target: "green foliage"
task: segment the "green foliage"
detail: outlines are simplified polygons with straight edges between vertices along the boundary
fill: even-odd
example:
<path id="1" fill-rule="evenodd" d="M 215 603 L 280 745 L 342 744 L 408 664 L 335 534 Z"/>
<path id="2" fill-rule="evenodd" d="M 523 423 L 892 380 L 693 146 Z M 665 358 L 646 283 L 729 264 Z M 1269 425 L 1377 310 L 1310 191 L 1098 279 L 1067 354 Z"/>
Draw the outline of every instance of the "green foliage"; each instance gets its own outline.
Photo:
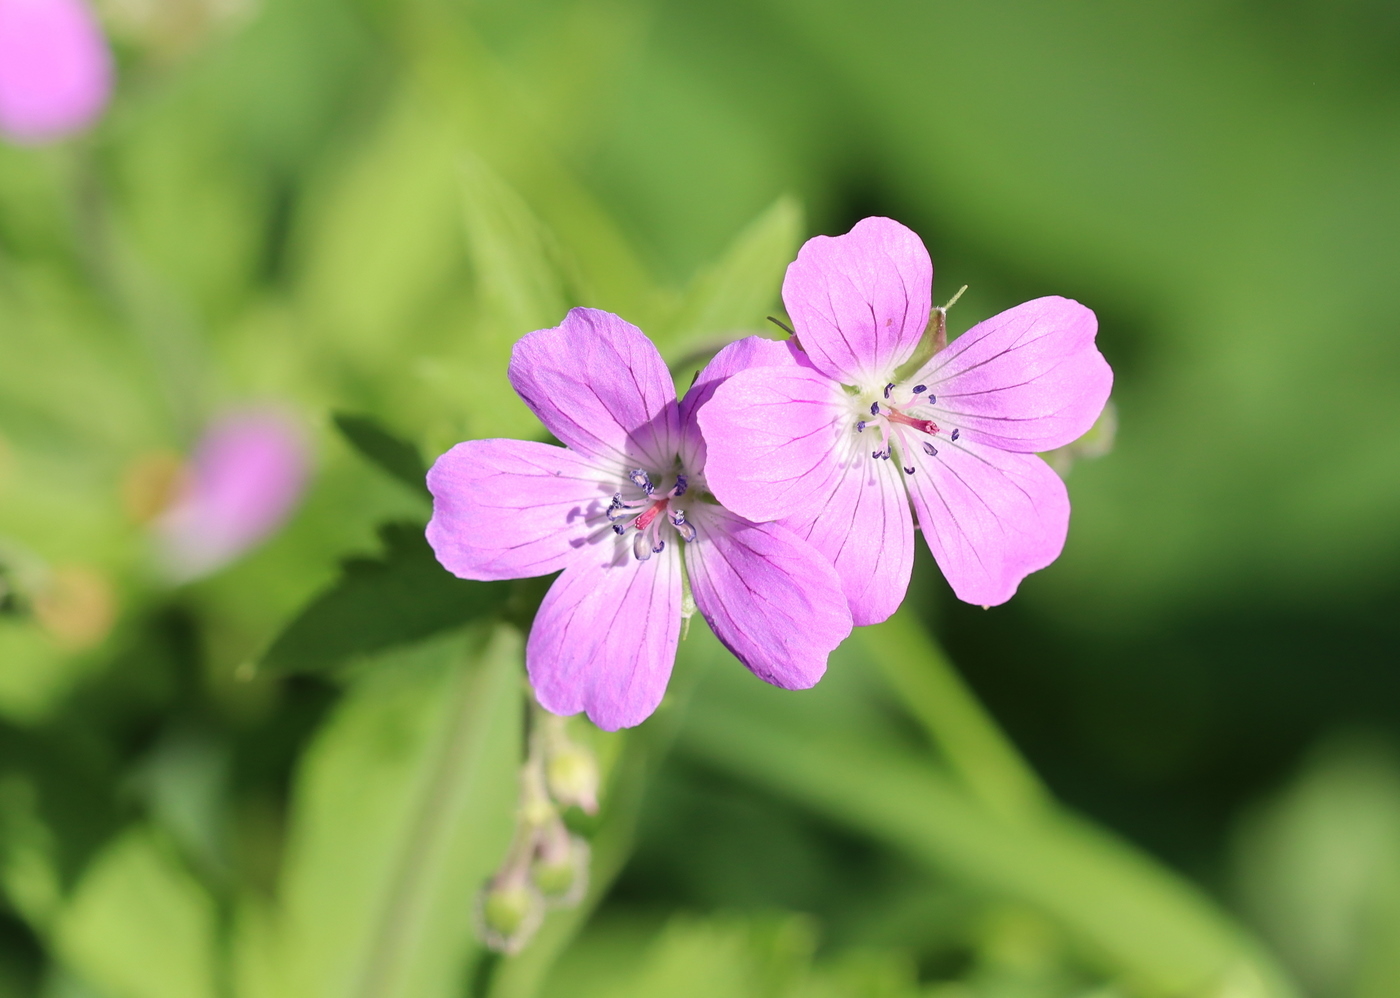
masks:
<path id="1" fill-rule="evenodd" d="M 458 994 L 476 946 L 472 932 L 472 896 L 503 854 L 511 833 L 521 735 L 521 638 L 510 629 L 487 627 L 386 656 L 371 664 L 305 755 L 292 796 L 291 826 L 275 909 L 245 917 L 272 920 L 270 925 L 250 925 L 237 955 L 247 980 L 258 983 L 253 996 L 444 996 Z"/>
<path id="2" fill-rule="evenodd" d="M 501 611 L 513 588 L 509 584 L 473 582 L 457 579 L 444 571 L 428 545 L 420 523 L 386 524 L 379 533 L 386 552 L 381 559 L 353 559 L 346 562 L 340 579 L 305 608 L 274 641 L 262 659 L 265 666 L 282 671 L 315 671 L 329 669 L 350 657 L 413 641 Z"/>
<path id="3" fill-rule="evenodd" d="M 411 443 L 395 436 L 370 417 L 345 413 L 336 413 L 333 417 L 336 427 L 360 454 L 416 491 L 425 489 L 427 468 L 417 448 Z"/>

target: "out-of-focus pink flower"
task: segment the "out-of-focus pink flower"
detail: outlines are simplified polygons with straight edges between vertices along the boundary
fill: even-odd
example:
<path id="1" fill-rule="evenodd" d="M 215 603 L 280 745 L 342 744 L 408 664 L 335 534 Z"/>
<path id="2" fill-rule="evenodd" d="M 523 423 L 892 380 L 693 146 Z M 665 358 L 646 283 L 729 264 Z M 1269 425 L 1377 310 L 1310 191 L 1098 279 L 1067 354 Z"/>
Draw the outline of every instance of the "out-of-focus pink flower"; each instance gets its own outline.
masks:
<path id="1" fill-rule="evenodd" d="M 0 134 L 17 143 L 40 143 L 56 139 L 89 126 L 107 104 L 112 84 L 112 59 L 105 39 L 85 0 L 0 0 Z"/>
<path id="2" fill-rule="evenodd" d="M 227 415 L 211 424 L 198 446 L 186 474 L 184 486 L 172 504 L 154 523 L 163 565 L 174 578 L 182 581 L 204 576 L 226 564 L 277 529 L 297 505 L 306 483 L 309 456 L 301 432 L 287 417 L 269 410 L 248 410 Z"/>

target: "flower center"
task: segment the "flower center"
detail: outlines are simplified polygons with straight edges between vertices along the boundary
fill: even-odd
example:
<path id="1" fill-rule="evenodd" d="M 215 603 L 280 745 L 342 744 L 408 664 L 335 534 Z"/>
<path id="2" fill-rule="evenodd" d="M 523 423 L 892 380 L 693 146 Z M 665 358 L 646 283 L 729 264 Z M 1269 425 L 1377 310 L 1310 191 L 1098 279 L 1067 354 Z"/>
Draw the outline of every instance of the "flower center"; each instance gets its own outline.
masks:
<path id="1" fill-rule="evenodd" d="M 641 562 L 665 548 L 666 540 L 661 536 L 667 523 L 687 542 L 695 540 L 695 528 L 686 520 L 684 511 L 672 505 L 672 501 L 685 494 L 688 484 L 686 475 L 677 473 L 674 486 L 666 493 L 660 495 L 650 475 L 644 469 L 634 469 L 628 473 L 629 482 L 642 492 L 640 496 L 624 499 L 621 490 L 613 496 L 606 514 L 614 532 L 620 536 L 625 535 L 629 528 L 635 530 L 632 545 L 634 557 Z"/>
<path id="2" fill-rule="evenodd" d="M 927 391 L 927 385 L 918 384 L 909 389 L 909 397 L 901 402 L 896 397 L 902 390 L 902 386 L 890 382 L 883 389 L 883 400 L 872 401 L 869 408 L 870 419 L 859 419 L 856 424 L 857 433 L 876 428 L 881 435 L 880 445 L 871 453 L 872 459 L 891 459 L 891 441 L 897 441 L 903 454 L 912 443 L 919 443 L 929 456 L 937 456 L 937 450 L 932 441 L 915 436 L 906 440 L 906 434 L 920 434 L 931 438 L 940 432 L 939 427 L 932 417 L 937 397 Z M 902 465 L 904 471 L 911 476 L 915 471 L 915 467 Z"/>

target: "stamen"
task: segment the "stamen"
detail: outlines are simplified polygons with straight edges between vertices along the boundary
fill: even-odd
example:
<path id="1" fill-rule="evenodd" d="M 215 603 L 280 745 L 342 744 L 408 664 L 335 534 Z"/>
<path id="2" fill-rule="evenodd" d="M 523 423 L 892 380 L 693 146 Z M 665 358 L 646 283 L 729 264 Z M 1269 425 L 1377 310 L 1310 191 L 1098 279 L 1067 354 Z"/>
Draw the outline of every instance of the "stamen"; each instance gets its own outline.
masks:
<path id="1" fill-rule="evenodd" d="M 683 511 L 676 510 L 671 513 L 671 522 L 683 539 L 688 543 L 695 541 L 696 533 L 694 527 L 687 522 Z"/>
<path id="2" fill-rule="evenodd" d="M 671 493 L 671 497 L 678 497 L 684 494 L 688 487 L 688 480 L 686 476 L 682 474 L 678 474 L 676 480 L 676 484 Z"/>
<path id="3" fill-rule="evenodd" d="M 931 393 L 928 397 L 927 402 L 929 405 L 933 405 L 937 403 L 937 396 Z"/>
<path id="4" fill-rule="evenodd" d="M 633 540 L 633 553 L 636 560 L 640 561 L 644 561 L 649 559 L 653 552 L 650 539 L 644 531 L 639 531 L 635 536 Z"/>
<path id="5" fill-rule="evenodd" d="M 953 428 L 951 435 L 951 440 L 956 441 L 959 439 L 959 429 Z"/>
<path id="6" fill-rule="evenodd" d="M 626 529 L 623 525 L 617 524 L 612 524 L 612 528 L 615 533 L 620 536 L 624 534 Z"/>
<path id="7" fill-rule="evenodd" d="M 653 553 L 660 553 L 664 549 L 665 545 L 665 541 L 658 540 L 656 544 L 652 549 Z"/>
<path id="8" fill-rule="evenodd" d="M 915 474 L 915 468 L 907 466 L 903 468 L 906 474 L 911 475 Z"/>
<path id="9" fill-rule="evenodd" d="M 912 392 L 917 395 L 924 393 L 927 389 L 926 385 L 921 384 L 913 387 Z"/>
<path id="10" fill-rule="evenodd" d="M 866 422 L 863 420 L 857 422 L 856 428 L 858 432 L 863 432 L 866 426 Z"/>
<path id="11" fill-rule="evenodd" d="M 938 453 L 936 447 L 931 443 L 926 441 L 922 443 L 924 451 L 931 457 L 936 457 Z"/>
<path id="12" fill-rule="evenodd" d="M 649 496 L 654 493 L 655 487 L 648 473 L 642 469 L 635 469 L 630 471 L 628 476 L 631 481 L 645 492 Z"/>
<path id="13" fill-rule="evenodd" d="M 873 402 L 870 408 L 870 412 L 872 416 L 878 416 L 880 412 L 879 402 Z"/>
<path id="14" fill-rule="evenodd" d="M 885 386 L 883 394 L 885 399 L 888 400 L 890 397 L 891 390 L 895 387 L 895 383 L 890 383 Z"/>

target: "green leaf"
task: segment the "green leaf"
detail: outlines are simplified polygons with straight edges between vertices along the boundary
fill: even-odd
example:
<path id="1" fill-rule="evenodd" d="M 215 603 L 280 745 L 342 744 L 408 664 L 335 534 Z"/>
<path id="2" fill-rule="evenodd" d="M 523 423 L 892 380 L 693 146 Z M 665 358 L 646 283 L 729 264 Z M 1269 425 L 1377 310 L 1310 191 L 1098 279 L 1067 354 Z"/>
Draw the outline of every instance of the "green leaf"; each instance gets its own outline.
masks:
<path id="1" fill-rule="evenodd" d="M 98 857 L 78 885 L 70 903 L 59 914 L 55 928 L 55 946 L 64 964 L 103 994 L 125 998 L 216 998 L 217 967 L 215 941 L 216 912 L 213 900 L 149 831 L 137 828 L 116 840 Z"/>
<path id="2" fill-rule="evenodd" d="M 954 771 L 983 802 L 1007 818 L 1039 816 L 1048 803 L 1046 789 L 967 687 L 946 656 L 906 606 L 879 627 L 863 628 L 858 635 L 894 690 L 900 695 L 907 709 L 919 720 Z"/>
<path id="3" fill-rule="evenodd" d="M 335 413 L 332 418 L 337 428 L 349 443 L 363 456 L 391 475 L 418 491 L 424 491 L 427 468 L 417 447 L 412 443 L 394 435 L 372 417 L 347 413 Z"/>
<path id="4" fill-rule="evenodd" d="M 879 669 L 854 643 L 839 650 L 824 681 L 812 692 L 796 695 L 761 685 L 735 669 L 717 669 L 692 706 L 690 722 L 682 734 L 682 747 L 693 756 L 792 799 L 831 819 L 899 850 L 939 875 L 954 877 L 982 891 L 1025 903 L 1051 917 L 1104 970 L 1139 982 L 1151 992 L 1174 994 L 1223 985 L 1228 980 L 1247 979 L 1258 984 L 1255 993 L 1283 998 L 1295 994 L 1289 982 L 1247 935 L 1194 886 L 1107 832 L 1068 812 L 1052 809 L 1036 819 L 1025 813 L 1009 820 L 928 759 L 920 757 L 862 716 L 860 689 L 852 687 Z"/>
<path id="5" fill-rule="evenodd" d="M 471 924 L 475 892 L 504 855 L 513 829 L 522 733 L 522 641 L 517 631 L 499 624 L 384 655 L 360 679 L 310 747 L 297 777 L 275 932 L 253 924 L 240 958 L 245 978 L 287 998 L 447 998 L 458 995 L 476 945 Z"/>
<path id="6" fill-rule="evenodd" d="M 657 342 L 667 351 L 692 349 L 707 341 L 722 342 L 715 337 L 737 338 L 739 334 L 762 330 L 765 317 L 777 302 L 785 268 L 795 257 L 802 230 L 802 209 L 795 199 L 784 195 L 739 233 L 720 259 L 695 277 L 673 321 Z"/>
<path id="7" fill-rule="evenodd" d="M 1302 772 L 1279 796 L 1254 809 L 1241 824 L 1235 844 L 1236 890 L 1246 912 L 1314 995 L 1392 995 L 1400 981 L 1400 961 L 1395 955 L 1400 938 L 1400 761 L 1392 744 L 1378 737 L 1353 734 L 1326 739 L 1311 752 Z"/>
<path id="8" fill-rule="evenodd" d="M 475 334 L 470 340 L 470 354 L 459 357 L 455 366 L 460 400 L 473 436 L 531 436 L 539 433 L 537 422 L 513 390 L 505 375 L 513 344 L 530 331 L 558 325 L 575 298 L 565 274 L 570 270 L 554 237 L 523 199 L 479 157 L 463 157 L 459 166 L 462 223 L 478 296 Z"/>
<path id="9" fill-rule="evenodd" d="M 356 558 L 346 562 L 340 580 L 309 604 L 276 639 L 262 658 L 263 666 L 284 671 L 314 671 L 328 669 L 352 657 L 420 639 L 502 610 L 516 585 L 468 581 L 455 578 L 438 563 L 419 524 L 393 523 L 379 529 L 386 553 L 379 559 Z"/>

